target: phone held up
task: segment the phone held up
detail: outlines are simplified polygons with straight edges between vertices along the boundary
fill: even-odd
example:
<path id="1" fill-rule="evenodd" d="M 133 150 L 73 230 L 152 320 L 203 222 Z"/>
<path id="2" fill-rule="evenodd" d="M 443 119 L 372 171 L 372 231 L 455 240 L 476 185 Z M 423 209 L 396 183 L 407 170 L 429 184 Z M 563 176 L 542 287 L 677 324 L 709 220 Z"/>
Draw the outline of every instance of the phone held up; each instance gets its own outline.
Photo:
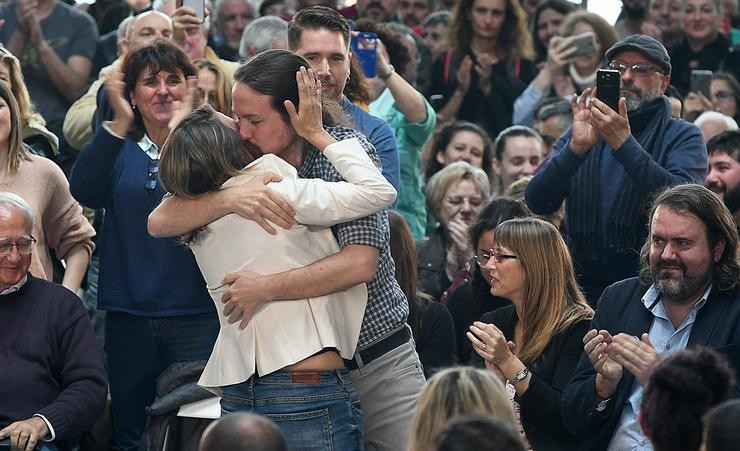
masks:
<path id="1" fill-rule="evenodd" d="M 597 72 L 597 78 L 596 82 L 597 90 L 597 98 L 607 104 L 610 108 L 616 112 L 619 112 L 620 75 L 619 70 L 605 69 L 599 69 Z"/>
<path id="2" fill-rule="evenodd" d="M 205 0 L 176 0 L 176 7 L 186 6 L 192 8 L 195 12 L 197 17 L 203 22 L 205 18 Z"/>
<path id="3" fill-rule="evenodd" d="M 592 55 L 598 50 L 595 36 L 593 32 L 586 32 L 562 38 L 563 40 L 568 42 L 567 47 L 574 47 L 577 49 L 567 57 L 570 58 L 568 59 L 583 56 Z"/>
<path id="4" fill-rule="evenodd" d="M 710 99 L 711 84 L 713 73 L 711 70 L 692 70 L 690 76 L 690 91 L 703 94 L 706 98 Z"/>
<path id="5" fill-rule="evenodd" d="M 377 37 L 376 33 L 370 32 L 353 32 L 351 39 L 351 48 L 354 55 L 358 60 L 366 77 L 371 78 L 376 77 L 377 63 L 376 57 Z"/>

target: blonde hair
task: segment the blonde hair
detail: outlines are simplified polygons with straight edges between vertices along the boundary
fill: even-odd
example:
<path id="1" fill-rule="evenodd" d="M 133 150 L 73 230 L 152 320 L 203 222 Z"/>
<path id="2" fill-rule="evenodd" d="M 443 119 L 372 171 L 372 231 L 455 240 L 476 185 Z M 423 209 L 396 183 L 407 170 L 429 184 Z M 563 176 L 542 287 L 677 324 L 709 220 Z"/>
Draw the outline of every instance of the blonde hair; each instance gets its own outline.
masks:
<path id="1" fill-rule="evenodd" d="M 439 218 L 439 214 L 443 200 L 448 190 L 456 183 L 466 180 L 473 182 L 478 189 L 482 198 L 484 205 L 490 196 L 490 183 L 487 175 L 482 169 L 474 167 L 464 161 L 457 161 L 446 166 L 433 175 L 428 182 L 425 190 L 428 209 L 436 218 Z"/>
<path id="2" fill-rule="evenodd" d="M 409 447 L 409 451 L 433 451 L 436 438 L 450 420 L 466 415 L 475 414 L 491 415 L 507 422 L 512 425 L 516 424 L 512 404 L 507 395 L 503 383 L 487 370 L 465 367 L 456 367 L 443 370 L 435 374 L 428 382 L 418 401 L 415 417 L 412 426 Z"/>
<path id="3" fill-rule="evenodd" d="M 199 70 L 207 70 L 214 74 L 216 81 L 216 95 L 215 104 L 212 105 L 214 109 L 230 117 L 232 116 L 231 87 L 222 69 L 217 65 L 212 62 L 205 59 L 195 59 L 192 64 Z"/>
<path id="4" fill-rule="evenodd" d="M 22 139 L 22 124 L 19 110 L 19 106 L 12 92 L 8 89 L 4 83 L 0 83 L 0 96 L 7 104 L 10 114 L 10 126 L 8 142 L 8 164 L 7 168 L 12 174 L 18 171 L 23 160 L 30 160 L 30 153 L 27 148 Z"/>
<path id="5" fill-rule="evenodd" d="M 12 93 L 18 103 L 19 111 L 19 115 L 22 123 L 26 124 L 31 118 L 45 126 L 45 120 L 36 112 L 29 95 L 22 72 L 21 66 L 19 60 L 8 50 L 3 47 L 0 51 L 0 63 L 4 63 L 8 66 L 10 78 L 9 82 Z"/>
<path id="6" fill-rule="evenodd" d="M 524 296 L 519 320 L 523 330 L 523 341 L 519 346 L 518 358 L 526 365 L 534 364 L 555 335 L 567 329 L 576 322 L 593 318 L 593 311 L 589 306 L 576 281 L 571 256 L 559 232 L 552 224 L 537 218 L 515 218 L 502 223 L 494 230 L 494 241 L 496 246 L 504 247 L 518 257 L 524 273 Z"/>

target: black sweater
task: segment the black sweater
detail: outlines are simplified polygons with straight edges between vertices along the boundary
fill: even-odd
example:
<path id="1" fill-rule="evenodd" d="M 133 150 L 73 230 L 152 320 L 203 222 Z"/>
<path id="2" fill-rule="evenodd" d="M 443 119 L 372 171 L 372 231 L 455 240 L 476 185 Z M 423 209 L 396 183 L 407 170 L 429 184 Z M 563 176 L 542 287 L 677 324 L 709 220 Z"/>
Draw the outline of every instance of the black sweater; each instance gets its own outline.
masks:
<path id="1" fill-rule="evenodd" d="M 100 351 L 86 311 L 78 297 L 64 287 L 34 277 L 29 274 L 27 281 L 19 291 L 0 296 L 0 429 L 16 421 L 29 419 L 35 414 L 41 414 L 50 422 L 56 434 L 56 441 L 64 442 L 73 438 L 90 427 L 103 411 L 107 392 L 107 380 Z"/>

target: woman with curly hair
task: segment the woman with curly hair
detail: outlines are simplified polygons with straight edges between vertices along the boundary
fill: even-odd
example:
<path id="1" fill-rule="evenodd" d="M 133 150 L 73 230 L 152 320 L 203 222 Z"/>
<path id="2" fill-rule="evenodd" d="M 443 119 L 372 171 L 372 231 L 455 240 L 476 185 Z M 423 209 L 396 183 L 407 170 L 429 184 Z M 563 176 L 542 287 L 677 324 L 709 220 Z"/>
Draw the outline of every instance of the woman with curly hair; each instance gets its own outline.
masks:
<path id="1" fill-rule="evenodd" d="M 441 106 L 438 110 L 438 124 L 460 119 L 478 123 L 493 137 L 511 124 L 514 102 L 534 76 L 534 53 L 532 37 L 527 27 L 527 17 L 517 0 L 460 0 L 449 35 L 450 49 L 435 62 L 432 72 L 432 94 L 442 96 Z"/>

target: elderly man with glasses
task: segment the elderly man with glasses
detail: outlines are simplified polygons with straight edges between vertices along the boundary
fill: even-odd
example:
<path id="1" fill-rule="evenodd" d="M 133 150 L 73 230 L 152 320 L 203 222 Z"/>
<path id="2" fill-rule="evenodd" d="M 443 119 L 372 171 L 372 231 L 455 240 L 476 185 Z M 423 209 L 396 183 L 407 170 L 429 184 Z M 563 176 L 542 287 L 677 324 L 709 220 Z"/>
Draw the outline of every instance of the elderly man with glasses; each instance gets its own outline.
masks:
<path id="1" fill-rule="evenodd" d="M 590 303 L 594 306 L 605 287 L 617 281 L 637 275 L 639 266 L 638 250 L 647 235 L 644 203 L 652 196 L 666 187 L 684 183 L 703 183 L 707 169 L 707 153 L 700 130 L 692 124 L 671 118 L 671 103 L 663 94 L 670 82 L 671 62 L 665 47 L 655 39 L 644 35 L 632 35 L 614 44 L 605 54 L 609 67 L 620 72 L 620 86 L 618 112 L 612 109 L 588 88 L 579 98 L 572 98 L 573 125 L 554 145 L 551 157 L 540 169 L 527 188 L 525 200 L 534 214 L 548 214 L 558 209 L 567 197 L 567 206 L 565 219 L 571 252 L 575 261 L 580 283 Z"/>
<path id="2" fill-rule="evenodd" d="M 91 427 L 103 411 L 107 393 L 107 379 L 100 351 L 86 311 L 76 295 L 62 286 L 35 277 L 28 272 L 35 240 L 31 234 L 35 220 L 33 211 L 27 202 L 15 194 L 0 191 L 0 369 L 0 449 L 9 444 L 12 450 L 48 450 L 67 449 L 81 433 Z"/>

